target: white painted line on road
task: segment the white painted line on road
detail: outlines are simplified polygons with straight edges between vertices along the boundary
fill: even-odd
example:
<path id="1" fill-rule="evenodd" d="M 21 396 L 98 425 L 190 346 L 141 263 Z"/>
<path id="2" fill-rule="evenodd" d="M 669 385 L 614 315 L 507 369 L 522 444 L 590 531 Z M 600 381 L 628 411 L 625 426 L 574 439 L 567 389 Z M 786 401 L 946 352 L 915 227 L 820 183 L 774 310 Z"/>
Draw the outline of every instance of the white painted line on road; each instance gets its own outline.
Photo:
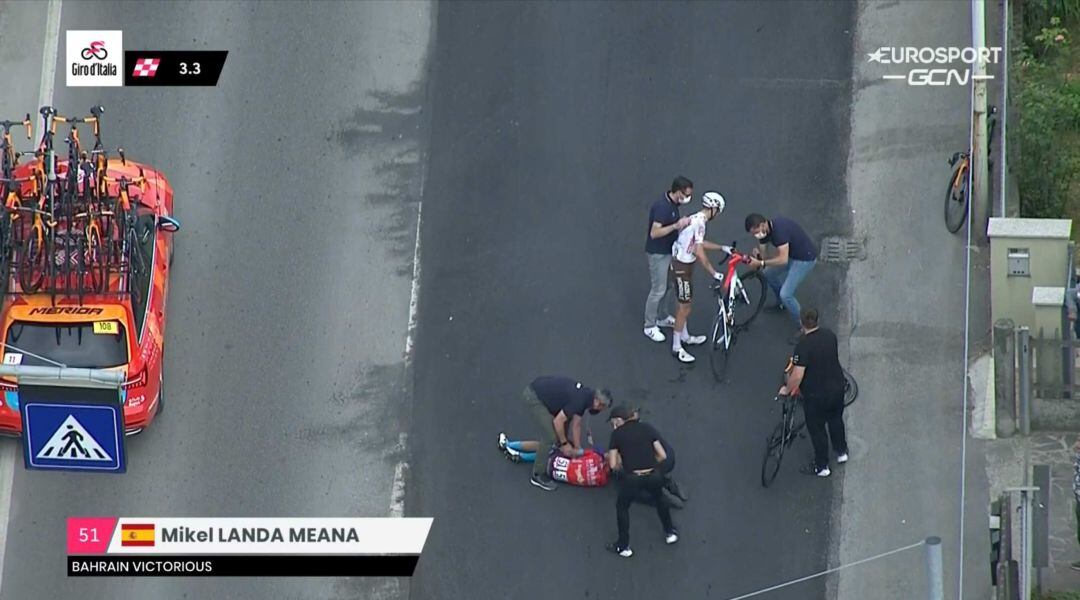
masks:
<path id="1" fill-rule="evenodd" d="M 48 0 L 43 56 L 42 73 L 39 88 L 39 107 L 51 104 L 54 91 L 55 70 L 57 58 L 62 0 Z M 0 450 L 0 590 L 2 590 L 3 566 L 5 557 L 13 487 L 15 464 L 18 454 L 18 444 L 6 443 Z"/>
<path id="2" fill-rule="evenodd" d="M 422 204 L 424 181 L 422 177 L 420 185 L 419 198 L 417 205 L 417 213 L 412 276 L 407 331 L 404 353 L 405 367 L 405 377 L 411 377 L 412 353 L 417 323 L 417 313 L 420 285 L 421 263 L 421 238 Z M 397 451 L 402 458 L 395 467 L 389 511 L 391 517 L 404 517 L 405 487 L 405 478 L 409 468 L 408 460 L 407 433 L 402 432 L 399 437 L 399 442 Z"/>
<path id="3" fill-rule="evenodd" d="M 407 461 L 403 460 L 396 465 L 395 470 L 391 493 L 391 501 L 390 505 L 389 516 L 399 518 L 404 517 L 405 483 L 405 479 L 409 466 Z M 407 447 L 407 433 L 403 432 L 399 435 L 398 451 L 405 454 Z"/>

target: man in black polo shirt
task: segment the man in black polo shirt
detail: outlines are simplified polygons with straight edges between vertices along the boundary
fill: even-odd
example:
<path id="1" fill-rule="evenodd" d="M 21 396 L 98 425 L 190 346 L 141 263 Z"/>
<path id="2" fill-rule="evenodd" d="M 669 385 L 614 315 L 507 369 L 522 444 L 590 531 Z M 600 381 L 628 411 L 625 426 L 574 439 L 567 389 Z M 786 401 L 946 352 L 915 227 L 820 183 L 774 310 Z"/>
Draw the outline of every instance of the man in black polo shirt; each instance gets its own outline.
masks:
<path id="1" fill-rule="evenodd" d="M 758 244 L 752 264 L 759 268 L 765 268 L 764 273 L 767 282 L 778 298 L 778 307 L 787 309 L 797 329 L 800 325 L 800 305 L 795 296 L 796 290 L 815 265 L 818 254 L 815 244 L 797 222 L 782 216 L 774 216 L 771 220 L 755 212 L 745 218 L 745 229 L 757 239 Z M 766 243 L 771 243 L 777 250 L 776 256 L 766 257 Z M 801 335 L 797 332 L 790 338 L 790 343 L 795 343 Z"/>
<path id="2" fill-rule="evenodd" d="M 611 393 L 607 390 L 596 391 L 571 378 L 558 376 L 540 376 L 528 385 L 523 392 L 523 399 L 533 413 L 541 427 L 541 435 L 531 480 L 532 484 L 547 491 L 556 490 L 556 483 L 547 473 L 547 451 L 554 446 L 565 456 L 579 456 L 584 453 L 581 437 L 581 421 L 586 410 L 595 415 L 611 404 Z"/>
<path id="3" fill-rule="evenodd" d="M 792 357 L 792 366 L 784 386 L 780 387 L 780 394 L 801 393 L 806 426 L 814 449 L 814 459 L 807 472 L 822 477 L 829 477 L 829 441 L 838 455 L 837 463 L 845 463 L 848 459 L 848 450 L 843 419 L 845 379 L 839 360 L 837 338 L 832 331 L 818 326 L 818 311 L 809 307 L 801 313 L 801 321 L 804 334 L 797 344 Z"/>
<path id="4" fill-rule="evenodd" d="M 645 248 L 647 254 L 650 277 L 650 290 L 645 305 L 644 330 L 645 336 L 656 342 L 662 342 L 666 339 L 660 327 L 674 327 L 674 317 L 671 312 L 674 286 L 669 276 L 669 266 L 671 261 L 672 247 L 680 230 L 687 226 L 689 218 L 680 218 L 679 207 L 690 202 L 693 183 L 688 179 L 679 175 L 674 180 L 669 191 L 665 193 L 651 205 Z"/>
<path id="5" fill-rule="evenodd" d="M 678 540 L 678 533 L 672 521 L 668 504 L 663 499 L 664 478 L 660 466 L 667 457 L 656 430 L 632 418 L 633 412 L 627 406 L 621 406 L 611 412 L 616 426 L 612 434 L 607 455 L 609 467 L 614 471 L 622 471 L 619 480 L 616 505 L 618 536 L 617 541 L 606 546 L 608 550 L 623 557 L 631 557 L 633 553 L 629 545 L 629 506 L 642 493 L 648 494 L 655 505 L 664 530 L 666 544 L 675 544 Z"/>

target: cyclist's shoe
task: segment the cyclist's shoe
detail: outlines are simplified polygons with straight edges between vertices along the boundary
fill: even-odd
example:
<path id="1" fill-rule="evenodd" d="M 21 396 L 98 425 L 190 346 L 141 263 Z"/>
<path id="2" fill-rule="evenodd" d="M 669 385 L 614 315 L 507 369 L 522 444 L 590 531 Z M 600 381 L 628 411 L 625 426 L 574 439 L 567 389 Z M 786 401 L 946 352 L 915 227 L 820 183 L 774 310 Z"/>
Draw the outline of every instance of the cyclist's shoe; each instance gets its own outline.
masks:
<path id="1" fill-rule="evenodd" d="M 683 339 L 681 343 L 693 346 L 704 344 L 707 340 L 707 336 L 703 335 L 697 335 L 695 336 L 689 336 Z"/>
<path id="2" fill-rule="evenodd" d="M 512 462 L 518 463 L 522 461 L 521 452 L 517 451 L 510 448 L 504 448 L 503 451 L 506 458 Z"/>
<path id="3" fill-rule="evenodd" d="M 498 439 L 498 445 L 500 449 L 505 451 L 507 448 L 508 438 L 504 432 L 500 432 Z"/>
<path id="4" fill-rule="evenodd" d="M 679 537 L 678 532 L 675 528 L 665 533 L 665 543 L 669 545 L 674 544 L 678 541 Z"/>
<path id="5" fill-rule="evenodd" d="M 673 328 L 675 324 L 675 318 L 672 316 L 668 316 L 662 320 L 659 320 L 656 324 L 657 327 L 666 328 Z"/>
<path id="6" fill-rule="evenodd" d="M 666 340 L 666 336 L 663 334 L 658 326 L 654 326 L 643 329 L 645 336 L 655 342 L 663 342 Z"/>
<path id="7" fill-rule="evenodd" d="M 831 473 L 829 466 L 819 469 L 812 462 L 808 465 L 800 469 L 801 473 L 809 475 L 814 475 L 818 477 L 828 477 Z"/>
<path id="8" fill-rule="evenodd" d="M 695 357 L 687 352 L 686 350 L 680 347 L 676 350 L 673 350 L 672 353 L 678 361 L 685 364 L 689 364 L 695 362 Z"/>
<path id="9" fill-rule="evenodd" d="M 554 480 L 546 474 L 534 474 L 529 483 L 546 491 L 556 491 L 557 486 Z"/>
<path id="10" fill-rule="evenodd" d="M 843 453 L 841 453 L 837 458 L 837 462 L 842 464 L 848 462 L 849 458 L 849 456 L 847 452 Z"/>
<path id="11" fill-rule="evenodd" d="M 620 547 L 615 543 L 608 543 L 605 547 L 608 551 L 618 555 L 622 557 L 627 558 L 633 556 L 633 550 L 628 546 L 624 547 Z"/>
<path id="12" fill-rule="evenodd" d="M 675 480 L 671 479 L 668 479 L 665 486 L 666 490 L 676 497 L 683 501 L 688 501 L 688 498 L 684 491 L 679 487 Z"/>

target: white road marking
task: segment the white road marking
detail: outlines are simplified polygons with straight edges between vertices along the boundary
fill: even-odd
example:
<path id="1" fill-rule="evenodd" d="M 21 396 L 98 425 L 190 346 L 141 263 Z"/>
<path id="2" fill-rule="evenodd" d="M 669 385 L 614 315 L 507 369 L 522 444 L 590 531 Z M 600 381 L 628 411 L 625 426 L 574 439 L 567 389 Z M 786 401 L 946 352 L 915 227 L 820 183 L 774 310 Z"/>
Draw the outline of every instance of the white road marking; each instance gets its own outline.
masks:
<path id="1" fill-rule="evenodd" d="M 57 62 L 62 0 L 48 0 L 47 15 L 44 42 L 42 73 L 39 89 L 39 106 L 51 105 L 54 91 L 55 70 Z M 5 443 L 0 448 L 0 590 L 2 590 L 3 567 L 6 550 L 8 526 L 13 488 L 14 468 L 18 453 L 18 443 Z"/>
<path id="2" fill-rule="evenodd" d="M 392 487 L 389 516 L 399 518 L 404 516 L 405 482 L 405 477 L 409 468 L 408 461 L 402 460 L 396 465 Z M 403 432 L 399 435 L 398 452 L 405 453 L 407 446 L 407 433 Z"/>
<path id="3" fill-rule="evenodd" d="M 417 204 L 417 215 L 411 287 L 407 331 L 404 353 L 405 369 L 405 376 L 411 379 L 412 353 L 417 323 L 417 313 L 420 285 L 421 263 L 421 238 L 422 204 L 424 181 L 422 177 L 420 187 L 420 199 Z M 407 442 L 407 433 L 402 432 L 399 437 L 399 441 L 397 451 L 402 458 L 395 467 L 394 477 L 392 486 L 389 513 L 391 517 L 404 517 L 405 487 L 405 477 L 409 468 Z"/>

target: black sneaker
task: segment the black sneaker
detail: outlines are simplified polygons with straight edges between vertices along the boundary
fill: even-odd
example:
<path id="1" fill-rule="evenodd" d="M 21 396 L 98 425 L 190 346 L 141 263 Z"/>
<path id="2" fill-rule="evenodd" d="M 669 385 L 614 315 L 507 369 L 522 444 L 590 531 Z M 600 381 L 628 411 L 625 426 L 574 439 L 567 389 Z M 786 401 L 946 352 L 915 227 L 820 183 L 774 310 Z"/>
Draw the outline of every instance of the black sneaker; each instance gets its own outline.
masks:
<path id="1" fill-rule="evenodd" d="M 545 474 L 534 474 L 530 480 L 531 484 L 546 491 L 553 491 L 557 489 L 556 483 L 552 478 Z"/>
<path id="2" fill-rule="evenodd" d="M 674 479 L 668 479 L 665 487 L 670 493 L 684 502 L 688 501 L 688 498 L 684 491 L 680 488 Z"/>
<path id="3" fill-rule="evenodd" d="M 620 548 L 616 543 L 608 543 L 605 547 L 608 551 L 618 555 L 622 557 L 627 558 L 633 556 L 633 550 L 628 546 Z"/>

